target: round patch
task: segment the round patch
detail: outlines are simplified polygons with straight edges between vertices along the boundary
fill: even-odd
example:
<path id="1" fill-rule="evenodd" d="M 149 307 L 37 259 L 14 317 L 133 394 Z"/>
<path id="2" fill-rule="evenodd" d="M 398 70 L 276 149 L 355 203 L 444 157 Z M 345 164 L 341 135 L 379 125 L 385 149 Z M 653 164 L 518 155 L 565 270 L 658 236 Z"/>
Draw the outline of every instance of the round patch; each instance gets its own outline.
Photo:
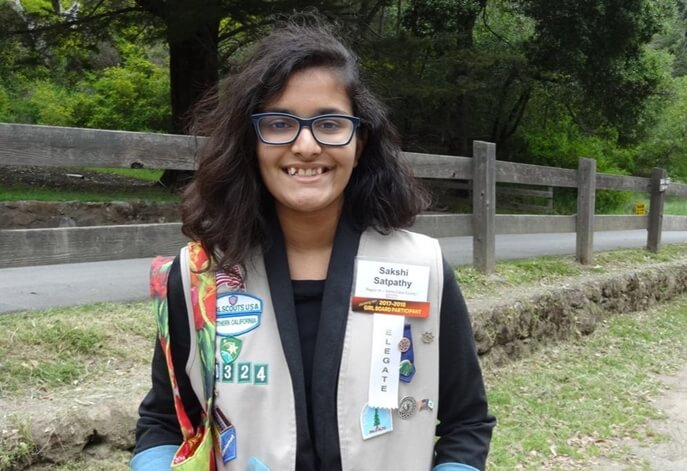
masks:
<path id="1" fill-rule="evenodd" d="M 410 338 L 404 337 L 399 341 L 398 346 L 399 350 L 403 353 L 407 352 L 410 348 L 411 344 Z"/>
<path id="2" fill-rule="evenodd" d="M 417 402 L 412 396 L 407 396 L 402 398 L 399 404 L 398 411 L 400 418 L 405 420 L 410 418 L 414 416 L 417 411 Z"/>

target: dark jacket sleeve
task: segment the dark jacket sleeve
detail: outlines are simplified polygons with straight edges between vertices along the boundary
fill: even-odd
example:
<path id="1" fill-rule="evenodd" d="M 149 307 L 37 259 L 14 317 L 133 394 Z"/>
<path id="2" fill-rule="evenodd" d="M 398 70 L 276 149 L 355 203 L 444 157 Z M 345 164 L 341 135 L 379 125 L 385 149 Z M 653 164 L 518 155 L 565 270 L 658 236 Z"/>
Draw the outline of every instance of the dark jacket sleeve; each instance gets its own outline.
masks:
<path id="1" fill-rule="evenodd" d="M 439 344 L 440 360 L 438 425 L 436 431 L 439 439 L 435 447 L 435 465 L 443 463 L 462 463 L 481 470 L 485 469 L 485 464 L 495 420 L 488 412 L 487 400 L 468 311 L 464 299 L 456 282 L 452 268 L 444 258 L 444 282 L 440 323 Z"/>
<path id="2" fill-rule="evenodd" d="M 165 445 L 179 445 L 182 441 L 182 435 L 176 415 L 172 390 L 165 358 L 159 340 L 156 338 L 152 364 L 152 387 L 139 406 L 139 418 L 136 425 L 136 441 L 134 454 L 156 446 Z M 168 298 L 170 341 L 175 373 L 183 402 L 187 413 L 194 424 L 198 424 L 200 420 L 201 406 L 191 387 L 185 368 L 190 348 L 190 336 L 180 272 L 179 258 L 177 257 L 171 266 L 168 282 Z"/>

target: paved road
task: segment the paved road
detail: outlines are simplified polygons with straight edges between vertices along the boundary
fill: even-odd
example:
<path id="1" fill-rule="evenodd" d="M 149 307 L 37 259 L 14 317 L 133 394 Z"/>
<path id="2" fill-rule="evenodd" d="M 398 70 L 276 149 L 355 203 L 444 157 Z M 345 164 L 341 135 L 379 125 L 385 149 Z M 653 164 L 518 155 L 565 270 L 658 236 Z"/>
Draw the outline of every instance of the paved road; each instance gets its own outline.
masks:
<path id="1" fill-rule="evenodd" d="M 145 299 L 148 295 L 147 277 L 150 259 L 127 260 L 0 269 L 0 313 L 100 302 L 118 302 Z M 560 234 L 496 235 L 496 255 L 498 259 L 518 259 L 546 255 L 570 255 L 575 253 L 575 233 Z M 594 251 L 630 247 L 643 247 L 646 243 L 646 230 L 631 231 L 597 232 L 594 237 Z M 472 257 L 472 237 L 454 237 L 439 239 L 445 255 L 452 264 L 470 264 Z M 687 232 L 663 232 L 662 242 L 666 244 L 687 242 Z"/>

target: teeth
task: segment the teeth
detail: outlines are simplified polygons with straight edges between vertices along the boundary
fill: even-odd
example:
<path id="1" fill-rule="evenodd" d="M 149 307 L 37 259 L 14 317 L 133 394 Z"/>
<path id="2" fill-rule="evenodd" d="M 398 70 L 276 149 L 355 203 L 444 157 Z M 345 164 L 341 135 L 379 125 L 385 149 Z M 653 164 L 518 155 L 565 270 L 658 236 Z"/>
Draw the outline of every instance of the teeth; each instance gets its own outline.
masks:
<path id="1" fill-rule="evenodd" d="M 312 176 L 321 175 L 324 171 L 323 167 L 315 168 L 299 168 L 289 167 L 287 169 L 287 173 L 292 176 L 296 175 L 301 176 Z"/>

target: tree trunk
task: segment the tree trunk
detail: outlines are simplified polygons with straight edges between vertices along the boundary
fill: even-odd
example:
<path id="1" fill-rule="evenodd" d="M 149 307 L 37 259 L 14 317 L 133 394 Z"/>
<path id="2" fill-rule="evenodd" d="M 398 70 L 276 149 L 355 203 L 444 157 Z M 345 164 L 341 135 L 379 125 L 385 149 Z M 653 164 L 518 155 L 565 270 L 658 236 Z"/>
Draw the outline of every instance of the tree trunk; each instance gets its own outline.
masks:
<path id="1" fill-rule="evenodd" d="M 472 100 L 470 94 L 465 92 L 459 94 L 455 100 L 456 133 L 454 138 L 451 142 L 452 151 L 458 155 L 463 156 L 472 155 L 472 140 L 479 136 L 474 136 L 473 131 L 469 125 L 469 121 L 471 117 Z M 476 20 L 483 11 L 487 4 L 487 0 L 478 0 L 479 7 L 459 19 L 460 26 L 457 31 L 456 40 L 458 48 L 468 51 L 474 47 L 474 41 L 473 34 Z M 470 75 L 469 64 L 462 62 L 456 65 L 455 77 L 467 76 Z"/>
<path id="2" fill-rule="evenodd" d="M 455 120 L 454 133 L 449 145 L 449 152 L 451 155 L 468 156 L 472 156 L 472 146 L 471 142 L 474 136 L 471 135 L 471 131 L 468 125 L 470 117 L 471 105 L 470 94 L 463 92 L 456 95 L 453 113 Z M 457 44 L 460 49 L 469 50 L 473 48 L 473 32 L 476 16 L 463 19 L 462 23 L 463 27 L 461 32 L 457 33 Z M 469 64 L 461 61 L 454 65 L 452 72 L 452 76 L 457 78 L 469 76 Z"/>
<path id="3" fill-rule="evenodd" d="M 219 27 L 222 14 L 218 6 L 212 0 L 201 5 L 188 6 L 184 0 L 173 3 L 167 11 L 164 19 L 167 27 L 167 36 L 170 60 L 170 82 L 172 117 L 172 132 L 178 134 L 187 134 L 193 105 L 218 81 L 218 55 Z M 191 171 L 165 170 L 159 182 L 167 188 L 177 189 L 183 186 L 193 176 Z"/>
<path id="4" fill-rule="evenodd" d="M 170 72 L 172 123 L 172 132 L 179 134 L 187 134 L 189 121 L 189 113 L 195 104 L 218 79 L 218 72 L 217 47 L 219 22 L 217 20 L 214 25 L 208 25 L 202 29 L 193 33 L 192 37 L 180 38 L 168 37 L 170 56 Z"/>

